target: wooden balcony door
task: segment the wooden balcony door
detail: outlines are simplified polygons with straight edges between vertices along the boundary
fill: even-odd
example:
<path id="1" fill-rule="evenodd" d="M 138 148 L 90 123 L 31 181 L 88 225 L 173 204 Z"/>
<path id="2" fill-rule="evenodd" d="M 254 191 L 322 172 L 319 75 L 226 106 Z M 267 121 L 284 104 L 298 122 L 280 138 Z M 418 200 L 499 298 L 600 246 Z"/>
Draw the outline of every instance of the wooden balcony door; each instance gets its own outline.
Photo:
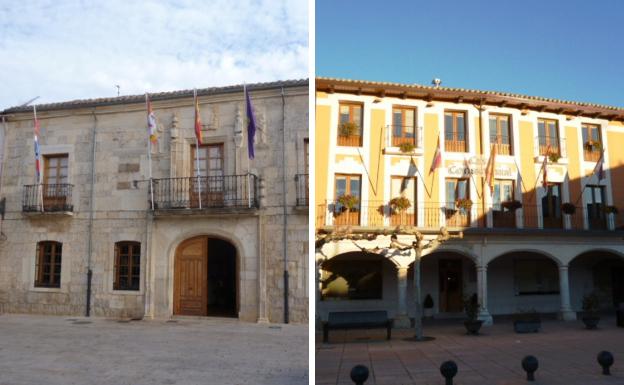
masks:
<path id="1" fill-rule="evenodd" d="M 548 148 L 550 154 L 556 154 L 561 155 L 560 146 L 558 127 L 557 121 L 553 120 L 542 119 L 538 119 L 539 151 L 539 155 L 547 155 Z"/>
<path id="2" fill-rule="evenodd" d="M 444 211 L 445 211 L 446 225 L 448 227 L 468 227 L 470 224 L 470 211 L 472 210 L 457 207 L 456 202 L 460 199 L 470 199 L 469 190 L 469 179 L 462 179 L 450 178 L 446 180 L 446 201 Z"/>
<path id="3" fill-rule="evenodd" d="M 44 156 L 44 165 L 42 193 L 44 210 L 60 210 L 65 207 L 67 198 L 68 170 L 68 154 L 57 154 L 55 155 L 48 155 Z"/>
<path id="4" fill-rule="evenodd" d="M 588 185 L 584 193 L 585 197 L 585 203 L 589 225 L 589 229 L 606 229 L 607 227 L 606 215 L 604 211 L 605 193 L 605 186 Z"/>
<path id="5" fill-rule="evenodd" d="M 563 228 L 563 220 L 561 208 L 561 185 L 559 184 L 553 183 L 548 185 L 546 193 L 542 198 L 542 206 L 543 228 Z"/>
<path id="6" fill-rule="evenodd" d="M 224 205 L 225 189 L 224 164 L 224 158 L 223 143 L 203 145 L 197 149 L 194 145 L 192 148 L 192 156 L 193 178 L 190 184 L 190 203 L 192 208 L 198 208 L 201 195 L 201 204 L 202 208 L 213 207 L 220 207 Z M 200 178 L 197 178 L 198 174 L 198 164 Z"/>
<path id="7" fill-rule="evenodd" d="M 333 211 L 334 211 L 334 225 L 358 225 L 360 224 L 361 190 L 361 175 L 351 175 L 337 174 L 335 177 L 335 199 Z M 357 198 L 357 204 L 351 208 L 344 207 L 339 201 L 339 197 L 349 195 Z"/>
<path id="8" fill-rule="evenodd" d="M 392 131 L 392 146 L 399 146 L 404 143 L 408 143 L 416 146 L 415 126 L 416 118 L 416 113 L 415 108 L 409 107 L 395 106 L 393 109 L 392 122 L 393 120 Z"/>
<path id="9" fill-rule="evenodd" d="M 462 111 L 445 111 L 444 119 L 445 133 L 445 151 L 452 152 L 468 152 L 467 142 L 468 138 L 466 126 L 466 113 Z"/>
<path id="10" fill-rule="evenodd" d="M 514 200 L 514 185 L 512 180 L 495 180 L 493 185 L 492 204 L 493 226 L 496 228 L 504 227 L 505 228 L 512 228 L 516 227 L 516 222 L 515 211 L 504 208 L 502 203 Z"/>

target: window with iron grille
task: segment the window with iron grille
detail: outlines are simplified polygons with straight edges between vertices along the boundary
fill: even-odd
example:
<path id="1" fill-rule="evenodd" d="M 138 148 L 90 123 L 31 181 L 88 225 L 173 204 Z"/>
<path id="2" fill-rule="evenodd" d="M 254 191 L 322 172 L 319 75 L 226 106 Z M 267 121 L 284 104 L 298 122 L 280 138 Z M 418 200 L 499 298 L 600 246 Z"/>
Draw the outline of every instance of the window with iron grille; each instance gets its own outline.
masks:
<path id="1" fill-rule="evenodd" d="M 42 241 L 37 244 L 36 268 L 35 287 L 60 288 L 61 271 L 62 249 L 62 243 L 53 241 Z"/>
<path id="2" fill-rule="evenodd" d="M 115 261 L 114 268 L 115 272 L 114 277 L 114 290 L 139 290 L 140 286 L 140 242 L 124 241 L 115 243 Z"/>

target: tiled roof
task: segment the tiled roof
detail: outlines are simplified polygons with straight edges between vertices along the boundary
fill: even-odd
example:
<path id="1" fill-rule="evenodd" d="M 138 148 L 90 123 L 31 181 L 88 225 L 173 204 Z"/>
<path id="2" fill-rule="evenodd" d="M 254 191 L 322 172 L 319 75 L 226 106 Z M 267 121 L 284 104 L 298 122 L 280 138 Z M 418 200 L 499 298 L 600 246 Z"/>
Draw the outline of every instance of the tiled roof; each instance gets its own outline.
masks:
<path id="1" fill-rule="evenodd" d="M 139 95 L 130 95 L 106 98 L 86 99 L 81 99 L 69 101 L 36 105 L 38 111 L 44 111 L 83 108 L 102 106 L 117 105 L 136 103 L 141 103 L 145 101 L 145 94 Z M 298 79 L 296 80 L 291 80 L 246 84 L 247 88 L 251 91 L 255 91 L 279 88 L 282 87 L 295 87 L 308 85 L 308 79 Z M 238 93 L 243 93 L 243 84 L 228 86 L 197 89 L 198 96 Z M 194 90 L 189 89 L 178 91 L 151 93 L 149 95 L 152 101 L 192 97 Z M 2 114 L 25 112 L 32 111 L 32 105 L 24 106 L 11 107 L 0 112 Z"/>
<path id="2" fill-rule="evenodd" d="M 316 77 L 317 89 L 326 89 L 335 85 L 335 92 L 365 92 L 369 90 L 385 90 L 399 94 L 403 93 L 413 97 L 420 97 L 427 96 L 452 99 L 451 98 L 463 97 L 467 99 L 476 100 L 480 99 L 486 102 L 499 103 L 503 101 L 520 105 L 525 104 L 529 108 L 535 108 L 540 105 L 550 108 L 556 108 L 572 111 L 576 109 L 583 111 L 600 112 L 606 114 L 611 110 L 613 115 L 624 115 L 624 108 L 585 102 L 569 101 L 559 99 L 525 95 L 505 92 L 491 91 L 445 87 L 439 87 L 416 84 L 406 84 L 390 82 L 366 81 L 324 77 Z"/>

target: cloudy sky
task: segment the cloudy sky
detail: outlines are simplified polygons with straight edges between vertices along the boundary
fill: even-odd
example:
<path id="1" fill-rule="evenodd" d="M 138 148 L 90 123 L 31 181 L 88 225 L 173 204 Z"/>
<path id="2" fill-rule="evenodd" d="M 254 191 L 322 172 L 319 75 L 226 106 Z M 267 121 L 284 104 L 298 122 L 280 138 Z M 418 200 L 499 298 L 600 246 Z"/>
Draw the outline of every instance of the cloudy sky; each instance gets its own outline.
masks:
<path id="1" fill-rule="evenodd" d="M 40 96 L 36 104 L 74 99 L 116 96 L 118 84 L 122 95 L 205 87 L 308 77 L 308 27 L 307 0 L 163 0 L 141 1 L 113 0 L 100 1 L 76 0 L 2 0 L 0 4 L 0 73 L 2 80 L 0 91 L 0 110 L 23 103 L 36 96 Z"/>

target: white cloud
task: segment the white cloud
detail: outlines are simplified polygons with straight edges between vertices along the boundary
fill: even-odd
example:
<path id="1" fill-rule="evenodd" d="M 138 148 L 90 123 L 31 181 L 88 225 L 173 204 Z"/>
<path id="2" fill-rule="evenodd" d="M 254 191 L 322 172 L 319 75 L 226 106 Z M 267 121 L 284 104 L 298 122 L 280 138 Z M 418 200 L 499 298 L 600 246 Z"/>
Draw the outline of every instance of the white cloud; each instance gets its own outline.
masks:
<path id="1" fill-rule="evenodd" d="M 39 0 L 31 1 L 11 0 L 0 4 L 0 72 L 4 81 L 0 90 L 0 109 L 19 104 L 35 96 L 42 96 L 36 103 L 42 103 L 83 98 L 116 96 L 116 84 L 120 84 L 122 95 L 225 85 L 308 77 L 307 0 L 249 0 L 233 1 L 215 0 L 145 1 L 109 0 L 101 2 L 64 0 L 60 1 Z"/>

